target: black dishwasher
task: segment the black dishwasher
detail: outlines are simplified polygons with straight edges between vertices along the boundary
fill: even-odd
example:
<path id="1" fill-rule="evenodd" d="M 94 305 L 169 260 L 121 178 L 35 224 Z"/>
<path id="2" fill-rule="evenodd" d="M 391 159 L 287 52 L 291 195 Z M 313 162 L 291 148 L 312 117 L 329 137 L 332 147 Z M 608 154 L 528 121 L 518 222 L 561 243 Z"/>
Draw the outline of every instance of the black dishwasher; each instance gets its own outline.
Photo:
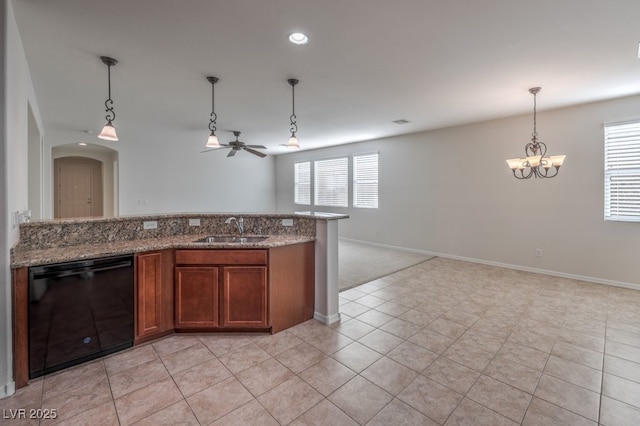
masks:
<path id="1" fill-rule="evenodd" d="M 29 268 L 29 377 L 33 378 L 133 346 L 134 329 L 134 277 L 133 256 L 129 255 L 56 264 Z"/>

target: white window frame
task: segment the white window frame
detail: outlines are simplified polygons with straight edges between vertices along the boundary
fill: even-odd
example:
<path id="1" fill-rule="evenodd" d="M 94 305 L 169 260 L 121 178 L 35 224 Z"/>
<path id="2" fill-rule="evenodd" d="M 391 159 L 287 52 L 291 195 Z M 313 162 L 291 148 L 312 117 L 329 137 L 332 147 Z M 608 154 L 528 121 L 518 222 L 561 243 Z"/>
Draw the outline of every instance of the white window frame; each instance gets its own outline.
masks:
<path id="1" fill-rule="evenodd" d="M 329 159 L 315 160 L 314 163 L 313 173 L 314 189 L 314 205 L 325 207 L 349 207 L 349 157 L 338 157 Z"/>
<path id="2" fill-rule="evenodd" d="M 311 177 L 311 161 L 300 162 L 294 163 L 294 204 L 303 205 L 311 205 L 312 194 Z"/>
<path id="3" fill-rule="evenodd" d="M 353 186 L 352 195 L 352 204 L 354 208 L 362 208 L 377 209 L 379 204 L 379 189 L 378 185 L 379 167 L 379 155 L 376 151 L 375 153 L 361 154 L 352 156 L 352 170 L 353 175 L 352 182 Z M 375 162 L 375 170 L 371 167 Z"/>
<path id="4" fill-rule="evenodd" d="M 604 220 L 611 221 L 640 222 L 640 120 L 627 122 L 604 124 Z"/>

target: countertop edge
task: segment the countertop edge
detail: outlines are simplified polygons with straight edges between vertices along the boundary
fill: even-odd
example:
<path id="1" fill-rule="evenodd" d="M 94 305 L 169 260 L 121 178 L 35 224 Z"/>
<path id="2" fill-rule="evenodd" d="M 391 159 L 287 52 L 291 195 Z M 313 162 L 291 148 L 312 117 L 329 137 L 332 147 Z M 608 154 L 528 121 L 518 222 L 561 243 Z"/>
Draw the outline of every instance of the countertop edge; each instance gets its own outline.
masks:
<path id="1" fill-rule="evenodd" d="M 316 241 L 315 237 L 296 235 L 274 235 L 261 242 L 245 243 L 210 243 L 194 242 L 202 235 L 184 235 L 179 236 L 107 243 L 71 246 L 37 250 L 12 250 L 10 268 L 14 269 L 95 258 L 132 254 L 167 249 L 267 249 Z"/>

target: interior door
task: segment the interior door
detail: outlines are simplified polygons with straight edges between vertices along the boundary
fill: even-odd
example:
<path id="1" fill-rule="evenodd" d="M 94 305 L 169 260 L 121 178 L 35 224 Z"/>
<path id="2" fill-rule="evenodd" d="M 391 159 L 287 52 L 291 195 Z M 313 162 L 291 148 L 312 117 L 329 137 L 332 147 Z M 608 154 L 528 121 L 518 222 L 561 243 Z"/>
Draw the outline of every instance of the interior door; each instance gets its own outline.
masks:
<path id="1" fill-rule="evenodd" d="M 103 215 L 102 190 L 102 162 L 93 159 L 82 157 L 65 157 L 54 160 L 54 218 L 90 217 Z"/>

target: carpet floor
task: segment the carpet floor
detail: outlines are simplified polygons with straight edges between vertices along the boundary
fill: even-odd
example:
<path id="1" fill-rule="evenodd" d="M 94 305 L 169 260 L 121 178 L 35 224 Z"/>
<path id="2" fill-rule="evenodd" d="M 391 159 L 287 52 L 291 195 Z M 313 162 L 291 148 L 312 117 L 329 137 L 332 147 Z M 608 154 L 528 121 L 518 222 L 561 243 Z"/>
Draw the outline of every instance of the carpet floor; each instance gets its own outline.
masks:
<path id="1" fill-rule="evenodd" d="M 428 260 L 433 257 L 423 254 L 369 245 L 349 240 L 339 239 L 339 290 L 342 291 L 393 273 Z"/>

